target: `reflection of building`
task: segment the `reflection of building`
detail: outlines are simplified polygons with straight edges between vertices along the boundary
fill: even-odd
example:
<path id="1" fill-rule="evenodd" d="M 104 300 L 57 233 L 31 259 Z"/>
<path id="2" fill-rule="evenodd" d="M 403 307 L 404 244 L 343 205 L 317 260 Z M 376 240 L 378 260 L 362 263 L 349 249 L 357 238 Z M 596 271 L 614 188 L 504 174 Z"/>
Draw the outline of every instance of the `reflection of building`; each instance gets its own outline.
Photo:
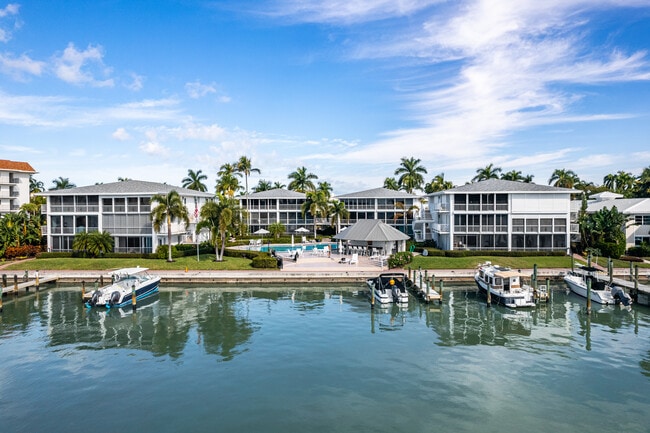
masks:
<path id="1" fill-rule="evenodd" d="M 39 194 L 47 198 L 47 202 L 42 213 L 47 214 L 47 225 L 44 233 L 47 237 L 47 243 L 49 251 L 71 251 L 75 234 L 80 232 L 105 231 L 111 233 L 114 239 L 114 252 L 149 253 L 155 251 L 158 245 L 167 244 L 167 228 L 165 224 L 159 233 L 154 232 L 150 213 L 152 208 L 151 197 L 157 194 L 165 195 L 174 189 L 178 192 L 189 213 L 190 225 L 186 228 L 183 223 L 176 221 L 172 222 L 172 244 L 195 242 L 194 233 L 200 209 L 209 200 L 213 198 L 213 194 L 157 183 L 132 180 L 119 182 L 43 192 Z"/>
<path id="2" fill-rule="evenodd" d="M 620 213 L 624 214 L 630 218 L 630 223 L 626 224 L 625 232 L 626 238 L 626 248 L 640 245 L 644 242 L 650 245 L 650 198 L 639 198 L 625 199 L 622 195 L 609 192 L 605 192 L 590 196 L 587 207 L 587 213 L 595 213 L 605 208 L 610 209 L 615 206 Z M 581 201 L 577 200 L 572 203 L 576 212 L 580 209 Z"/>
<path id="3" fill-rule="evenodd" d="M 570 244 L 570 235 L 576 228 L 571 226 L 571 194 L 578 192 L 570 189 L 512 181 L 492 179 L 484 181 L 471 183 L 448 190 L 434 193 L 428 196 L 428 211 L 424 217 L 413 222 L 416 241 L 434 240 L 439 248 L 447 250 L 467 249 L 478 250 L 524 250 L 528 251 L 553 250 L 566 251 Z"/>
<path id="4" fill-rule="evenodd" d="M 29 163 L 6 160 L 0 159 L 0 216 L 10 213 L 14 213 L 18 211 L 20 206 L 30 201 L 30 176 L 36 173 Z"/>

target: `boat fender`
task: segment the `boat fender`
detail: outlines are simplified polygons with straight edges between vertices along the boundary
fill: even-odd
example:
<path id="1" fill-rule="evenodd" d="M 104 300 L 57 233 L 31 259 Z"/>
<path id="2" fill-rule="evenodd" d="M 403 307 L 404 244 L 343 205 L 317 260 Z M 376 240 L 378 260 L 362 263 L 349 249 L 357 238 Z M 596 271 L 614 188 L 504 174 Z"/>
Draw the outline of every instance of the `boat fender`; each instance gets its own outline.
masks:
<path id="1" fill-rule="evenodd" d="M 95 306 L 97 303 L 99 299 L 99 291 L 94 291 L 90 301 L 87 302 L 92 306 Z"/>

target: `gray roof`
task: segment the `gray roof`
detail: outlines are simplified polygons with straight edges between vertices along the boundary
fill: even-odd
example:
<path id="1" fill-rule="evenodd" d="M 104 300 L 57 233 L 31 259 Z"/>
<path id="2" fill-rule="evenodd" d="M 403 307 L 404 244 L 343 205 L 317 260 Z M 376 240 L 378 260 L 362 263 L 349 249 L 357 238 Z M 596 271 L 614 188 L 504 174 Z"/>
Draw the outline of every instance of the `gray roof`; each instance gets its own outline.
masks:
<path id="1" fill-rule="evenodd" d="M 380 220 L 361 220 L 337 234 L 338 235 L 333 236 L 334 239 L 358 241 L 366 241 L 383 242 L 405 240 L 409 239 L 409 236 Z"/>
<path id="2" fill-rule="evenodd" d="M 284 199 L 288 198 L 293 199 L 303 199 L 307 196 L 303 193 L 297 192 L 292 190 L 288 190 L 281 188 L 276 188 L 274 189 L 251 193 L 248 196 L 244 195 L 239 196 L 236 198 L 243 199 L 250 198 L 257 199 L 261 198 L 276 199 Z"/>
<path id="3" fill-rule="evenodd" d="M 592 213 L 597 212 L 605 208 L 609 209 L 615 206 L 619 212 L 630 215 L 637 214 L 650 214 L 650 198 L 632 198 L 630 199 L 614 199 L 592 202 L 588 202 L 587 209 L 587 213 Z M 581 202 L 577 199 L 578 207 L 579 210 Z"/>
<path id="4" fill-rule="evenodd" d="M 339 199 L 356 198 L 419 198 L 416 195 L 408 193 L 404 191 L 397 191 L 381 187 L 368 190 L 353 193 L 338 195 L 335 197 Z"/>
<path id="5" fill-rule="evenodd" d="M 37 195 L 44 196 L 69 195 L 142 195 L 167 194 L 172 190 L 176 190 L 181 195 L 187 196 L 208 197 L 215 197 L 212 193 L 203 192 L 161 183 L 133 180 L 127 180 L 110 183 L 78 187 L 66 189 L 45 191 Z"/>
<path id="6" fill-rule="evenodd" d="M 566 188 L 562 188 L 546 185 L 542 185 L 531 183 L 498 179 L 490 179 L 486 180 L 467 184 L 447 190 L 438 192 L 430 195 L 451 194 L 462 192 L 471 193 L 507 193 L 520 192 L 525 193 L 529 192 L 544 193 L 564 193 L 575 194 L 582 191 Z"/>

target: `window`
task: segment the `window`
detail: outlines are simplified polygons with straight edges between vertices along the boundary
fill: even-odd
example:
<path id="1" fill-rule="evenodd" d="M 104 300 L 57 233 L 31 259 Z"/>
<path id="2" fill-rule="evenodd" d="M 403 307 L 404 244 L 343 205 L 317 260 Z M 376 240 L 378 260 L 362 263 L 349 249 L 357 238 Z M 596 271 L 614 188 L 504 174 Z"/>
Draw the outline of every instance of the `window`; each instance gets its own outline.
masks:
<path id="1" fill-rule="evenodd" d="M 516 218 L 512 220 L 512 231 L 514 232 L 523 233 L 524 231 L 524 219 L 520 218 Z"/>

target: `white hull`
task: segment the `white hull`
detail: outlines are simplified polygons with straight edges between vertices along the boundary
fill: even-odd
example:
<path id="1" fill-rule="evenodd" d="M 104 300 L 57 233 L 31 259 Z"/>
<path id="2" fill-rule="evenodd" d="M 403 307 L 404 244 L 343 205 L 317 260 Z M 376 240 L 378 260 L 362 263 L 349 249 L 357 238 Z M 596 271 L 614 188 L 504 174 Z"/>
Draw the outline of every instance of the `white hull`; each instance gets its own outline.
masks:
<path id="1" fill-rule="evenodd" d="M 490 297 L 493 301 L 511 308 L 526 308 L 535 306 L 535 298 L 533 288 L 527 285 L 521 284 L 521 279 L 519 273 L 507 268 L 492 265 L 489 261 L 481 265 L 475 275 L 475 280 L 480 291 L 487 294 L 489 288 Z"/>
<path id="2" fill-rule="evenodd" d="M 523 286 L 523 288 L 515 291 L 511 290 L 507 292 L 490 288 L 490 292 L 492 299 L 494 299 L 496 303 L 512 308 L 521 308 L 534 307 L 535 305 L 533 293 L 532 289 L 527 286 Z M 475 278 L 478 287 L 483 293 L 487 293 L 487 284 L 478 278 Z"/>
<path id="3" fill-rule="evenodd" d="M 574 275 L 565 275 L 564 281 L 572 292 L 586 299 L 588 294 L 588 290 L 584 281 L 580 276 Z M 608 287 L 608 289 L 603 290 L 591 289 L 590 297 L 593 302 L 604 305 L 614 305 L 617 303 Z"/>
<path id="4" fill-rule="evenodd" d="M 368 279 L 367 283 L 370 293 L 370 297 L 378 304 L 384 305 L 396 303 L 397 304 L 408 304 L 409 300 L 409 296 L 404 284 L 405 279 L 403 275 L 399 275 L 395 274 L 394 278 L 395 284 L 392 286 L 386 282 L 391 279 L 391 274 L 383 274 L 378 277 Z"/>

